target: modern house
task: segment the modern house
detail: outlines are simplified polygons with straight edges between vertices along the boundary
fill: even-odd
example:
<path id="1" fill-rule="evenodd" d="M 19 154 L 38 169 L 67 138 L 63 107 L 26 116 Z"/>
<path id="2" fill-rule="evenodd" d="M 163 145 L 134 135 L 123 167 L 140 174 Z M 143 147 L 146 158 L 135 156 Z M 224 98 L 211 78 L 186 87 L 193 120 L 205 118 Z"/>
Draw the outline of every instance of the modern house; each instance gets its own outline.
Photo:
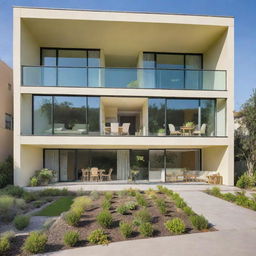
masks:
<path id="1" fill-rule="evenodd" d="M 90 179 L 85 172 L 94 169 L 93 177 L 98 181 L 127 182 L 131 177 L 131 170 L 136 170 L 137 180 L 143 182 L 180 182 L 189 180 L 204 179 L 212 173 L 219 173 L 223 179 L 223 184 L 233 185 L 234 167 L 233 139 L 234 65 L 234 21 L 232 17 L 221 17 L 163 14 L 33 8 L 14 7 L 14 14 L 14 100 L 14 138 L 15 184 L 25 186 L 35 171 L 45 167 L 56 171 L 56 181 L 63 182 L 84 180 Z M 97 169 L 105 171 L 105 176 L 97 177 Z"/>
<path id="2" fill-rule="evenodd" d="M 4 161 L 8 156 L 12 156 L 13 154 L 13 127 L 12 123 L 13 119 L 13 90 L 12 73 L 12 69 L 6 64 L 2 61 L 0 61 L 0 162 Z"/>

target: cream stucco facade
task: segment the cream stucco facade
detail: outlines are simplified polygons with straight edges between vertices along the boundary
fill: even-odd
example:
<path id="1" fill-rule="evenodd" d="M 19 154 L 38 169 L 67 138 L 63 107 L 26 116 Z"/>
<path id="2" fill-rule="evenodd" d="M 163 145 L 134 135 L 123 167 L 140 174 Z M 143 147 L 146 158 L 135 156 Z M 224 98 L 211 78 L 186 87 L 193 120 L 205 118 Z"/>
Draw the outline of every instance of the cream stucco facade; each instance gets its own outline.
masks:
<path id="1" fill-rule="evenodd" d="M 13 90 L 12 73 L 12 69 L 4 63 L 5 62 L 0 61 L 0 162 L 5 160 L 8 156 L 12 156 L 13 154 L 13 132 L 12 127 L 13 107 Z M 6 123 L 7 120 L 7 125 Z"/>
<path id="2" fill-rule="evenodd" d="M 15 184 L 25 186 L 36 170 L 43 168 L 44 164 L 44 149 L 167 149 L 200 149 L 202 170 L 219 172 L 223 177 L 223 183 L 227 185 L 233 185 L 234 175 L 234 138 L 233 131 L 234 83 L 234 20 L 230 17 L 218 17 L 183 15 L 116 12 L 69 10 L 47 9 L 14 7 L 13 34 L 14 101 L 14 163 L 15 169 L 14 178 Z M 215 118 L 219 120 L 216 126 L 217 136 L 206 137 L 202 136 L 71 136 L 45 136 L 33 135 L 33 121 L 32 114 L 33 95 L 80 95 L 104 97 L 134 97 L 146 99 L 142 103 L 140 121 L 143 125 L 143 135 L 148 135 L 148 106 L 147 99 L 154 97 L 164 98 L 209 99 L 216 99 L 221 110 L 216 112 Z M 134 68 L 141 67 L 141 52 L 192 53 L 200 53 L 203 57 L 203 70 L 224 70 L 226 87 L 224 90 L 219 89 L 218 78 L 215 82 L 214 90 L 194 90 L 131 88 L 105 88 L 58 86 L 30 86 L 22 85 L 22 66 L 41 66 L 40 51 L 41 47 L 49 47 L 77 49 L 101 49 L 101 66 L 108 67 Z M 101 129 L 107 115 L 113 116 L 116 108 L 104 104 L 104 99 L 101 99 Z M 126 108 L 131 112 L 131 105 Z M 139 105 L 139 101 L 131 103 Z M 207 83 L 205 76 L 203 82 Z M 110 104 L 115 105 L 114 101 Z"/>

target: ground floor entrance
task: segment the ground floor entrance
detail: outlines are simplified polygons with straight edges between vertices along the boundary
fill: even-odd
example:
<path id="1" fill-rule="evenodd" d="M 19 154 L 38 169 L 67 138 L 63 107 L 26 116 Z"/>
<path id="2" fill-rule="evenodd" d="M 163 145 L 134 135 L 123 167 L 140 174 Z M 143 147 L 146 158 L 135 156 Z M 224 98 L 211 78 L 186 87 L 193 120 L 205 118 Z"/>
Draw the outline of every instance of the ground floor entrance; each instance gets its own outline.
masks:
<path id="1" fill-rule="evenodd" d="M 201 161 L 201 149 L 146 149 L 97 149 L 44 149 L 44 167 L 56 171 L 56 181 L 104 181 L 128 181 L 134 179 L 138 181 L 161 182 L 175 182 L 192 180 L 198 177 L 202 174 Z"/>

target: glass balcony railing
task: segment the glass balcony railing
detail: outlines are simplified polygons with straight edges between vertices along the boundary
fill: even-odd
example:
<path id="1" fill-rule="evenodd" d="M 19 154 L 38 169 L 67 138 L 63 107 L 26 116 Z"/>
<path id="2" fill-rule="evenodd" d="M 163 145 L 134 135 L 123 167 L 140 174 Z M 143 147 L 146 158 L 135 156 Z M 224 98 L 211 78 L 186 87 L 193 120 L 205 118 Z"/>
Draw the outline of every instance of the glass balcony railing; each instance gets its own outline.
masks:
<path id="1" fill-rule="evenodd" d="M 87 67 L 61 67 L 39 66 L 22 66 L 22 86 L 44 86 L 77 87 L 93 87 L 116 88 L 134 88 L 157 89 L 173 89 L 182 90 L 186 89 L 191 90 L 226 90 L 226 71 L 222 70 L 202 70 L 180 69 L 166 69 L 120 68 L 109 68 Z"/>

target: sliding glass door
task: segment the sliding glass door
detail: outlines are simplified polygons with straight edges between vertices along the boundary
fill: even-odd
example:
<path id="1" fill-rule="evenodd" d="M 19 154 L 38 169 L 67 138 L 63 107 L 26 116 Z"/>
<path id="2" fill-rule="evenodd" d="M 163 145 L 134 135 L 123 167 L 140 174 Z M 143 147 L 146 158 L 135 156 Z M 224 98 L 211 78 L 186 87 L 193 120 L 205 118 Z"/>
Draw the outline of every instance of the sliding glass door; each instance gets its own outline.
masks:
<path id="1" fill-rule="evenodd" d="M 165 150 L 149 150 L 149 181 L 154 182 L 164 182 L 165 180 Z"/>

